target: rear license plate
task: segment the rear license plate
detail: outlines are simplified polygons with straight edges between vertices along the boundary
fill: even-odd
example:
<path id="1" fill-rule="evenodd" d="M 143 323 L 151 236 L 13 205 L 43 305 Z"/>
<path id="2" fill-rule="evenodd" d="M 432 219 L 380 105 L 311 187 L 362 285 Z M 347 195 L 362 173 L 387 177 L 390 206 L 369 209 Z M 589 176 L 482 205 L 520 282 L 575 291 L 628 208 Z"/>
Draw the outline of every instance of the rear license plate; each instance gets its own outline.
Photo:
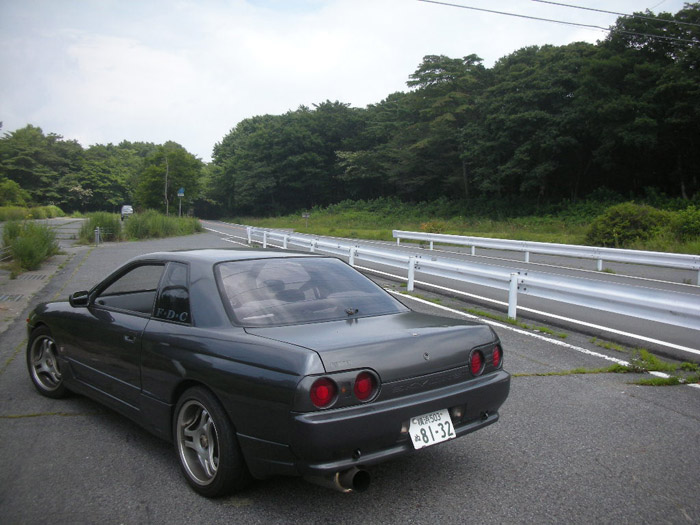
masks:
<path id="1" fill-rule="evenodd" d="M 418 449 L 433 445 L 456 437 L 449 414 L 447 409 L 438 411 L 411 418 L 409 428 L 409 432 L 415 449 Z"/>

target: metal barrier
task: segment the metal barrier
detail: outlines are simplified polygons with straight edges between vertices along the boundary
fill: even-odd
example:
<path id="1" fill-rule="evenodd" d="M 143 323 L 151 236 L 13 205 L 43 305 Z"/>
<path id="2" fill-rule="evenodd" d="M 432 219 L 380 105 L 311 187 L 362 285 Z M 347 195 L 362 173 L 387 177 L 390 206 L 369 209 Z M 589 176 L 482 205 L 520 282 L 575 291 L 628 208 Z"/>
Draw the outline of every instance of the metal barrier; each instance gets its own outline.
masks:
<path id="1" fill-rule="evenodd" d="M 2 261 L 9 260 L 12 256 L 11 252 L 11 248 L 8 246 L 0 249 L 0 261 Z"/>
<path id="2" fill-rule="evenodd" d="M 401 269 L 407 271 L 408 291 L 414 290 L 415 272 L 498 289 L 508 292 L 508 316 L 516 319 L 518 295 L 525 295 L 609 312 L 697 330 L 700 329 L 700 300 L 694 295 L 648 288 L 639 288 L 585 279 L 522 270 L 517 272 L 508 269 L 448 259 L 439 260 L 433 256 L 428 258 L 420 254 L 412 255 L 375 246 L 367 247 L 358 243 L 346 242 L 248 227 L 247 231 L 248 243 L 261 242 L 265 248 L 271 240 L 280 243 L 285 250 L 291 246 L 347 257 L 352 266 L 359 261 L 368 262 Z"/>
<path id="3" fill-rule="evenodd" d="M 525 256 L 524 262 L 528 263 L 532 253 L 597 260 L 597 271 L 603 271 L 603 261 L 630 263 L 651 266 L 665 267 L 698 271 L 697 284 L 700 285 L 700 256 L 694 255 L 632 250 L 560 244 L 475 237 L 394 230 L 393 235 L 399 246 L 401 239 L 416 240 L 430 243 L 430 250 L 434 249 L 434 243 L 471 246 L 471 255 L 475 255 L 477 247 L 484 248 L 523 252 Z"/>

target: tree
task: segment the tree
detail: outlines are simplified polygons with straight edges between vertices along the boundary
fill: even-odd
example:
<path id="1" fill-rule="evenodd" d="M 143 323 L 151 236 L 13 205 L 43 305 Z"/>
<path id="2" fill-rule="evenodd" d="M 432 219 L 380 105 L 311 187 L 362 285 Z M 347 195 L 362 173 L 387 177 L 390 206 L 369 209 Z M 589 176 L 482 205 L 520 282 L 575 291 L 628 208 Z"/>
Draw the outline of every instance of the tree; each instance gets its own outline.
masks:
<path id="1" fill-rule="evenodd" d="M 154 152 L 145 159 L 144 167 L 134 194 L 135 202 L 139 207 L 166 211 L 166 203 L 176 203 L 179 188 L 185 188 L 184 205 L 188 206 L 199 197 L 203 165 L 202 161 L 186 151 L 182 146 L 174 142 L 169 141 L 161 146 L 157 146 Z M 166 188 L 166 173 L 167 175 L 167 191 Z"/>

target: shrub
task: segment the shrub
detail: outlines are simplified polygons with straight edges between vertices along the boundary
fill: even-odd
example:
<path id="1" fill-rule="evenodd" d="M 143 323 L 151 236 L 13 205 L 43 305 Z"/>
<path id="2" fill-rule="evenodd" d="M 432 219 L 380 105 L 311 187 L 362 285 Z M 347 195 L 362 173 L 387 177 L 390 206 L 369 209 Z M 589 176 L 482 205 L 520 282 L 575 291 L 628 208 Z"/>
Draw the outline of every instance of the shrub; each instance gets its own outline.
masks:
<path id="1" fill-rule="evenodd" d="M 678 239 L 683 242 L 692 240 L 695 238 L 700 237 L 700 210 L 694 206 L 690 206 L 683 210 L 676 212 L 672 218 L 671 225 L 673 232 Z"/>
<path id="2" fill-rule="evenodd" d="M 6 206 L 0 207 L 0 221 L 34 219 L 41 219 L 66 216 L 65 213 L 57 206 L 49 205 L 51 206 L 34 207 L 30 208 L 18 206 Z"/>
<path id="3" fill-rule="evenodd" d="M 80 240 L 86 243 L 90 243 L 94 242 L 95 236 L 95 231 L 99 226 L 101 233 L 101 239 L 104 241 L 118 241 L 123 239 L 121 224 L 120 215 L 106 212 L 95 212 L 86 215 L 88 220 L 84 222 L 80 232 Z"/>
<path id="4" fill-rule="evenodd" d="M 0 221 L 23 220 L 26 218 L 29 213 L 28 208 L 16 206 L 5 206 L 0 208 Z"/>
<path id="5" fill-rule="evenodd" d="M 621 248 L 626 247 L 635 242 L 649 239 L 663 228 L 669 217 L 668 213 L 646 205 L 640 205 L 632 202 L 628 202 L 613 206 L 607 209 L 604 214 L 595 219 L 588 230 L 585 241 L 592 245 Z"/>
<path id="6" fill-rule="evenodd" d="M 3 241 L 10 249 L 15 264 L 26 270 L 36 270 L 42 262 L 59 251 L 54 232 L 45 225 L 31 222 L 23 223 L 10 222 L 6 224 L 3 233 Z"/>

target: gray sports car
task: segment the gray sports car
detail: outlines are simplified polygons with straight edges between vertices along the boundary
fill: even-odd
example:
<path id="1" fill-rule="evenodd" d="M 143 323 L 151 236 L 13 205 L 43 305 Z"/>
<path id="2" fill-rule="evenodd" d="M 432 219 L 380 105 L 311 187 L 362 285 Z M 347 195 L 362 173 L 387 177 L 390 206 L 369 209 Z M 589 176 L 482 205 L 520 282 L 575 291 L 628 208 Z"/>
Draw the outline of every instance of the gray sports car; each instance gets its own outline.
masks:
<path id="1" fill-rule="evenodd" d="M 509 394 L 510 376 L 503 369 L 503 351 L 497 335 L 487 325 L 415 313 L 370 280 L 338 259 L 300 253 L 245 250 L 201 250 L 148 254 L 131 260 L 89 291 L 75 292 L 68 301 L 39 304 L 28 320 L 27 368 L 35 388 L 45 396 L 59 398 L 71 391 L 88 396 L 129 417 L 153 433 L 174 443 L 186 481 L 200 494 L 214 498 L 242 488 L 253 478 L 262 479 L 277 475 L 299 476 L 344 491 L 367 489 L 370 481 L 368 466 L 470 433 L 498 421 L 498 410 Z"/>

